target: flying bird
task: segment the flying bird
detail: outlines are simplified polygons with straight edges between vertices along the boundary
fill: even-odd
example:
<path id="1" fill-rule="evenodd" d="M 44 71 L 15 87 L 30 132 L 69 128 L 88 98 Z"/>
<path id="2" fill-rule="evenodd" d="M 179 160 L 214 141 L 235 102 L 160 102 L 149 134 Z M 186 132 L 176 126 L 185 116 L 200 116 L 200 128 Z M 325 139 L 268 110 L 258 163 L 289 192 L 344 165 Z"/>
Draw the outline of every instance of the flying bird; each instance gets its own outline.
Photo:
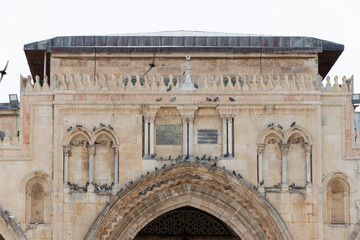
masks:
<path id="1" fill-rule="evenodd" d="M 0 77 L 0 83 L 1 81 L 3 77 L 3 76 L 7 74 L 6 71 L 8 64 L 9 61 L 8 60 L 3 70 L 0 71 L 1 76 Z"/>
<path id="2" fill-rule="evenodd" d="M 153 57 L 153 61 L 149 64 L 149 69 L 142 75 L 146 75 L 151 69 L 155 67 L 155 53 L 154 51 Z"/>

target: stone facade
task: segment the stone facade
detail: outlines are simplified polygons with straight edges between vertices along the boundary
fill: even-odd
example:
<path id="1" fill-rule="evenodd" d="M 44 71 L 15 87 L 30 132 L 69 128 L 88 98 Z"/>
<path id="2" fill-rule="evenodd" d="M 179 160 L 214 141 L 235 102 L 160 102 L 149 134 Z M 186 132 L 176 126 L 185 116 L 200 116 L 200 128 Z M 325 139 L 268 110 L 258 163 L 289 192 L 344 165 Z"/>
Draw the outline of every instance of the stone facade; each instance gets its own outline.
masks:
<path id="1" fill-rule="evenodd" d="M 1 209 L 0 234 L 5 239 L 150 239 L 138 233 L 152 221 L 173 210 L 189 207 L 209 214 L 227 227 L 230 236 L 217 239 L 360 239 L 359 220 L 360 195 L 358 191 L 360 150 L 354 125 L 354 110 L 351 100 L 353 89 L 353 78 L 323 79 L 323 53 L 308 42 L 306 48 L 287 47 L 270 49 L 271 37 L 264 43 L 260 42 L 257 48 L 240 51 L 229 51 L 231 45 L 206 47 L 200 40 L 193 40 L 198 48 L 162 49 L 157 45 L 150 51 L 139 48 L 135 51 L 129 40 L 129 46 L 120 48 L 91 46 L 86 50 L 86 40 L 81 43 L 83 48 L 77 48 L 75 38 L 69 46 L 56 46 L 57 38 L 47 48 L 51 53 L 43 56 L 44 72 L 51 75 L 48 79 L 32 62 L 30 51 L 41 51 L 42 45 L 38 42 L 35 49 L 25 44 L 30 67 L 34 76 L 21 77 L 21 101 L 17 126 L 12 125 L 16 115 L 0 110 L 0 130 L 6 130 L 6 139 L 0 143 L 0 205 Z M 242 36 L 235 36 L 241 46 Z M 167 239 L 180 239 L 169 235 Z M 118 43 L 125 37 L 119 36 Z"/>

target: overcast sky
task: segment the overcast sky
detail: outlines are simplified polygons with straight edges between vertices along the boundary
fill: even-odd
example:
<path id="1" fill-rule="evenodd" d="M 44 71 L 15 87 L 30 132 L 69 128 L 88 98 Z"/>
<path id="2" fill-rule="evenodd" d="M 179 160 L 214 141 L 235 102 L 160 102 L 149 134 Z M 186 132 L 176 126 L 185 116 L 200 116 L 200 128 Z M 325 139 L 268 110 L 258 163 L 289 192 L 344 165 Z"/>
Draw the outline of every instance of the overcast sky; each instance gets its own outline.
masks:
<path id="1" fill-rule="evenodd" d="M 355 80 L 355 92 L 360 92 L 360 84 L 356 83 L 360 75 L 360 2 L 356 0 L 349 1 L 313 0 L 290 1 L 286 0 L 278 1 L 274 0 L 230 1 L 225 0 L 219 1 L 179 0 L 175 1 L 165 0 L 149 0 L 145 1 L 127 0 L 122 1 L 90 0 L 85 1 L 75 0 L 50 1 L 40 0 L 3 0 L 0 6 L 0 69 L 2 70 L 9 59 L 8 73 L 0 84 L 0 102 L 8 102 L 8 93 L 19 93 L 20 74 L 26 76 L 30 74 L 23 48 L 24 44 L 60 36 L 87 35 L 102 35 L 122 33 L 154 32 L 158 31 L 183 30 L 225 32 L 251 34 L 293 36 L 309 36 L 344 44 L 345 50 L 335 64 L 329 74 L 333 78 L 336 74 L 340 78 L 344 75 L 348 77 L 354 74 Z"/>

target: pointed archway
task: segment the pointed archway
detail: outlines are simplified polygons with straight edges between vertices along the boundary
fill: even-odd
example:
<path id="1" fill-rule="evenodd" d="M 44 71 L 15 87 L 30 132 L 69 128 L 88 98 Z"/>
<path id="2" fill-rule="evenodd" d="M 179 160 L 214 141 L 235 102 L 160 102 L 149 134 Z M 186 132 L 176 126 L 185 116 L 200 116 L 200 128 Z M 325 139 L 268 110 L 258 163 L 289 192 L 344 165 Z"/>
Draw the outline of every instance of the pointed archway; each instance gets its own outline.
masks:
<path id="1" fill-rule="evenodd" d="M 274 208 L 245 181 L 218 169 L 187 163 L 151 174 L 146 178 L 134 184 L 132 188 L 122 194 L 103 210 L 90 229 L 85 239 L 99 239 L 103 240 L 114 239 L 130 240 L 135 238 L 140 231 L 151 222 L 160 216 L 175 209 L 186 207 L 196 208 L 213 216 L 225 224 L 241 239 L 261 239 L 285 240 L 292 239 L 282 220 Z"/>

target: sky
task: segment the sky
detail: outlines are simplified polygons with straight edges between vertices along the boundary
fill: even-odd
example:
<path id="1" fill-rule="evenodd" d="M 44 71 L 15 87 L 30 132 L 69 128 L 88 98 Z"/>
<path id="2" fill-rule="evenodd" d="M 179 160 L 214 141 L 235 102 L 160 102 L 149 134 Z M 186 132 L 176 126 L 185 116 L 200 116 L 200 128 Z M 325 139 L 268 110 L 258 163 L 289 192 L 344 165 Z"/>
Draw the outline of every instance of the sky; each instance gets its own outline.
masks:
<path id="1" fill-rule="evenodd" d="M 335 1 L 331 0 L 304 0 L 300 1 L 278 0 L 253 0 L 249 1 L 235 0 L 224 0 L 220 1 L 208 0 L 181 0 L 176 1 L 162 0 L 116 0 L 85 0 L 64 0 L 60 1 L 38 0 L 13 0 L 9 1 L 1 0 L 0 17 L 0 69 L 2 70 L 9 59 L 7 74 L 0 83 L 0 102 L 9 102 L 8 94 L 19 93 L 20 81 L 20 74 L 27 77 L 30 73 L 23 49 L 24 44 L 60 36 L 91 35 L 99 35 L 180 30 L 222 32 L 282 36 L 305 36 L 318 38 L 344 44 L 345 50 L 332 68 L 328 75 L 332 78 L 336 75 L 349 77 L 354 74 L 355 84 L 355 92 L 360 93 L 360 85 L 357 81 L 360 76 L 360 62 L 358 58 L 360 54 L 360 2 L 356 0 Z"/>

